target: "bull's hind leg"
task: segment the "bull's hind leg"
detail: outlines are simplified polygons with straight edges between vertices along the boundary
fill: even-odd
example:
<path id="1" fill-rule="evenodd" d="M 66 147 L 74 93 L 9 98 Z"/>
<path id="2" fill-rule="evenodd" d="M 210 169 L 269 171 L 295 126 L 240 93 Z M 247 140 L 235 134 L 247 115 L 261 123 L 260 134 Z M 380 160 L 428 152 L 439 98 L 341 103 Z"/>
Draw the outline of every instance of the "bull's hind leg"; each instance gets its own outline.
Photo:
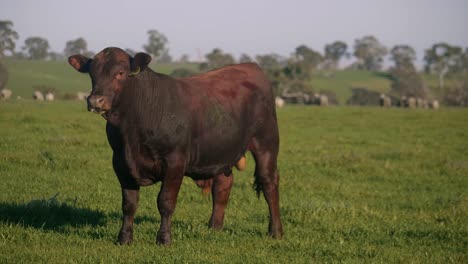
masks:
<path id="1" fill-rule="evenodd" d="M 213 182 L 212 191 L 213 205 L 212 214 L 209 223 L 209 227 L 215 230 L 220 230 L 223 228 L 223 224 L 226 205 L 227 205 L 229 197 L 233 182 L 232 172 L 229 176 L 225 176 L 224 173 L 218 175 L 214 177 Z"/>
<path id="2" fill-rule="evenodd" d="M 269 208 L 270 217 L 269 224 L 269 236 L 276 238 L 281 238 L 283 234 L 282 224 L 280 219 L 279 198 L 279 174 L 277 170 L 278 140 L 274 138 L 270 138 L 264 141 L 254 138 L 252 142 L 252 146 L 251 151 L 256 163 L 255 172 L 255 187 L 257 192 L 262 191 L 263 193 Z"/>

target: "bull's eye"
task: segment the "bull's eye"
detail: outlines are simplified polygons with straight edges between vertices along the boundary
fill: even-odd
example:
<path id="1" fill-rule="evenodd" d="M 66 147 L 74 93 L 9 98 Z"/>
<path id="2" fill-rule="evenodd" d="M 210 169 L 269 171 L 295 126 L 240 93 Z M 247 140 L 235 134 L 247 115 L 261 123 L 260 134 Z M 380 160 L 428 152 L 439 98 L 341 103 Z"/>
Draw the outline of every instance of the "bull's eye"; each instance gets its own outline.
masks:
<path id="1" fill-rule="evenodd" d="M 124 71 L 119 71 L 116 76 L 117 79 L 123 79 L 125 76 Z"/>

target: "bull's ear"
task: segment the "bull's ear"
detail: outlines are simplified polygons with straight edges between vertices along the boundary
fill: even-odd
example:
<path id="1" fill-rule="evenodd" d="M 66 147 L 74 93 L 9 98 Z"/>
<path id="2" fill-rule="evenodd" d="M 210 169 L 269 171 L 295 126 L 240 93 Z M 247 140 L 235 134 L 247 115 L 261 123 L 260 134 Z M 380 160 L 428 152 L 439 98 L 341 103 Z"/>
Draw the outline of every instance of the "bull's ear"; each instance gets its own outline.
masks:
<path id="1" fill-rule="evenodd" d="M 73 67 L 78 71 L 84 73 L 88 73 L 89 71 L 89 66 L 92 60 L 93 59 L 91 59 L 80 54 L 75 55 L 71 56 L 68 59 L 69 64 Z"/>
<path id="2" fill-rule="evenodd" d="M 137 53 L 131 60 L 131 71 L 130 76 L 137 75 L 137 74 L 145 69 L 151 61 L 151 56 L 145 53 L 141 52 L 139 53 Z"/>

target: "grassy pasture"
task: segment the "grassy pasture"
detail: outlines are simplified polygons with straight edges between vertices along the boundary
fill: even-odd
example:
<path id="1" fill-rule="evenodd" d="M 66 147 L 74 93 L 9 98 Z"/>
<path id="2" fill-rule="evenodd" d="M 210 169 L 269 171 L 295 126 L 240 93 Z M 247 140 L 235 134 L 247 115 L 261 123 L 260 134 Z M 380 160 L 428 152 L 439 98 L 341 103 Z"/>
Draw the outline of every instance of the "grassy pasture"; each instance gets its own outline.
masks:
<path id="1" fill-rule="evenodd" d="M 244 172 L 235 172 L 234 185 L 227 211 L 224 230 L 217 233 L 206 228 L 211 209 L 211 199 L 205 198 L 188 177 L 184 180 L 173 222 L 173 246 L 161 247 L 155 245 L 155 236 L 160 221 L 156 206 L 156 197 L 160 185 L 142 188 L 136 222 L 134 243 L 129 246 L 116 246 L 114 242 L 120 226 L 120 189 L 111 167 L 111 152 L 105 137 L 105 122 L 100 116 L 85 112 L 85 104 L 77 102 L 36 102 L 24 100 L 0 103 L 0 263 L 148 263 L 313 263 L 336 262 L 359 263 L 466 263 L 468 258 L 468 109 L 421 110 L 336 107 L 329 108 L 290 106 L 278 110 L 281 138 L 279 166 L 281 177 L 281 210 L 285 233 L 284 240 L 276 241 L 266 237 L 268 221 L 266 204 L 263 198 L 257 199 L 252 189 L 253 177 L 252 157 L 248 157 L 248 169 Z"/>

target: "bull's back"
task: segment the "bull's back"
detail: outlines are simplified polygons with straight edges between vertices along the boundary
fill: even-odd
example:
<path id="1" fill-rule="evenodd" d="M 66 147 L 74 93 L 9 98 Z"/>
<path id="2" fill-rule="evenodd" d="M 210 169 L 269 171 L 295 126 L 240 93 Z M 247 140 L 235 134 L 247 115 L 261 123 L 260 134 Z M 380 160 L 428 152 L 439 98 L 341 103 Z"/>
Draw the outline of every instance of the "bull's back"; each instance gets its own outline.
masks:
<path id="1" fill-rule="evenodd" d="M 274 105 L 272 92 L 270 84 L 263 70 L 256 63 L 244 63 L 242 64 L 235 64 L 190 77 L 178 79 L 184 88 L 184 93 L 191 95 L 192 98 L 199 96 L 207 96 L 216 99 L 222 103 L 246 103 L 247 100 L 255 95 L 261 100 L 270 99 L 272 105 Z"/>

